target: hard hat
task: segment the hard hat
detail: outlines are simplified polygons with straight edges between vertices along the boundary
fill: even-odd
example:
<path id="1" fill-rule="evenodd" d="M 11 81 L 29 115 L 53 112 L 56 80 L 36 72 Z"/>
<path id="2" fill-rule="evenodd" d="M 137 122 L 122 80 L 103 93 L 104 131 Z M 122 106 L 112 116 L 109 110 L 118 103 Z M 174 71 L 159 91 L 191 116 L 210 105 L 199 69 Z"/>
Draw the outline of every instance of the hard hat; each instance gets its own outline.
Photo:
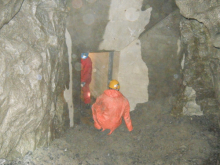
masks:
<path id="1" fill-rule="evenodd" d="M 81 53 L 81 57 L 82 59 L 86 59 L 88 57 L 89 53 Z"/>
<path id="2" fill-rule="evenodd" d="M 120 88 L 119 82 L 116 80 L 111 80 L 109 84 L 109 88 L 114 89 L 115 89 L 119 90 Z"/>

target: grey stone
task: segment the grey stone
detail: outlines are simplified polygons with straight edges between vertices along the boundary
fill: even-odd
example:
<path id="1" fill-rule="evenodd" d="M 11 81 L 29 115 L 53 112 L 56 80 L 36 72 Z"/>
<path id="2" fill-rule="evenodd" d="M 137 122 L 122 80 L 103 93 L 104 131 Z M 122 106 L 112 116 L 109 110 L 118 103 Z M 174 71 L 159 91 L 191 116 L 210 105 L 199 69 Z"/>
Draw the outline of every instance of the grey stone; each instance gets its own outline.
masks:
<path id="1" fill-rule="evenodd" d="M 186 18 L 182 18 L 180 23 L 181 37 L 181 44 L 182 64 L 181 62 L 182 67 L 183 81 L 182 92 L 179 100 L 182 100 L 184 105 L 190 105 L 185 103 L 189 101 L 185 97 L 184 93 L 185 89 L 183 88 L 192 87 L 195 91 L 195 97 L 194 106 L 190 103 L 194 110 L 197 109 L 199 110 L 196 105 L 200 106 L 204 113 L 208 107 L 209 110 L 212 103 L 217 101 L 219 104 L 220 100 L 219 94 L 220 92 L 219 83 L 220 79 L 219 70 L 219 11 L 219 2 L 215 0 L 211 1 L 199 0 L 200 1 L 186 0 L 184 1 L 180 0 L 176 0 L 176 3 L 180 10 L 180 13 Z M 218 111 L 218 107 L 217 110 L 214 104 L 212 109 L 216 109 L 214 113 Z M 186 110 L 186 106 L 184 109 Z"/>
<path id="2" fill-rule="evenodd" d="M 17 13 L 20 9 L 24 0 L 7 0 L 5 1 L 0 1 L 0 30 L 3 26 L 3 25 L 8 23 Z"/>
<path id="3" fill-rule="evenodd" d="M 0 85 L 2 89 L 0 95 L 0 104 L 1 108 L 0 115 L 0 124 L 1 128 L 0 139 L 0 143 L 1 147 L 0 152 L 1 157 L 6 157 L 13 153 L 20 154 L 24 156 L 27 151 L 34 151 L 36 147 L 47 146 L 58 134 L 62 133 L 66 126 L 65 124 L 69 117 L 65 115 L 67 108 L 64 108 L 66 104 L 62 95 L 65 84 L 69 80 L 68 64 L 68 59 L 65 55 L 66 48 L 65 45 L 65 19 L 67 15 L 65 7 L 65 1 L 61 0 L 50 0 L 46 1 L 42 0 L 35 1 L 35 0 L 24 1 L 18 0 L 10 1 L 0 1 L 1 10 L 0 11 L 1 16 L 0 21 L 0 65 L 1 78 Z M 62 131 L 54 131 L 58 129 Z"/>

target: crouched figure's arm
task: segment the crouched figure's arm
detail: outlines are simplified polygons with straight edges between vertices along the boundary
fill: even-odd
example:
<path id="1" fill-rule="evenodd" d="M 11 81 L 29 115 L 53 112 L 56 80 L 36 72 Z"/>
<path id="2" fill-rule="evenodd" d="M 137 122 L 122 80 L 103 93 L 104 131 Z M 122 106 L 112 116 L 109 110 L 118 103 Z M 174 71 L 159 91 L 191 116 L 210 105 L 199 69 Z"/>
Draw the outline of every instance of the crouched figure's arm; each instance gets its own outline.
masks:
<path id="1" fill-rule="evenodd" d="M 128 102 L 125 107 L 124 113 L 124 117 L 123 115 L 125 122 L 125 123 L 127 127 L 128 130 L 131 131 L 133 130 L 132 122 L 130 116 L 130 106 Z"/>

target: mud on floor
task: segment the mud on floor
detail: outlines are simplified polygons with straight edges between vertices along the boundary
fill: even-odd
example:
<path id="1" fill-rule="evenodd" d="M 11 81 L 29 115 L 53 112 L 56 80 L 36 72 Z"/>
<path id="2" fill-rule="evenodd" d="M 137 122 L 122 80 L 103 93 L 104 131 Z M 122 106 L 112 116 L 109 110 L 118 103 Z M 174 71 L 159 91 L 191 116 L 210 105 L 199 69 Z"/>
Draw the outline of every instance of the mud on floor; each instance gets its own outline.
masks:
<path id="1" fill-rule="evenodd" d="M 24 158 L 17 158 L 17 160 L 12 162 L 5 162 L 5 164 L 19 164 L 42 165 L 215 165 L 219 164 L 219 155 L 220 151 L 219 138 L 219 130 L 217 126 L 213 124 L 212 117 L 189 117 L 185 116 L 177 118 L 170 116 L 171 106 L 166 98 L 162 100 L 153 101 L 143 104 L 139 104 L 136 108 L 136 110 L 131 112 L 131 117 L 133 124 L 134 130 L 131 132 L 128 131 L 124 123 L 110 135 L 106 134 L 110 131 L 108 130 L 101 132 L 93 127 L 91 116 L 91 113 L 88 113 L 81 118 L 82 123 L 70 129 L 59 139 L 54 140 L 49 148 L 40 148 L 33 152 L 29 152 Z"/>

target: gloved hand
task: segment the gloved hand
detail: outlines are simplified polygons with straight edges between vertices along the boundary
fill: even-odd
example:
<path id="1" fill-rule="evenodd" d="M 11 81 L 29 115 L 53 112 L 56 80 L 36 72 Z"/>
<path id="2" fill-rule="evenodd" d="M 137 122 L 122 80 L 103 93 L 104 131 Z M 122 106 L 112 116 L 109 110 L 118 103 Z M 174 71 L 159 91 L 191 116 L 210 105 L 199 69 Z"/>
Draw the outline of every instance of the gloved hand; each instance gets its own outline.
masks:
<path id="1" fill-rule="evenodd" d="M 81 85 L 81 87 L 84 87 L 86 83 L 84 82 L 82 82 Z"/>

